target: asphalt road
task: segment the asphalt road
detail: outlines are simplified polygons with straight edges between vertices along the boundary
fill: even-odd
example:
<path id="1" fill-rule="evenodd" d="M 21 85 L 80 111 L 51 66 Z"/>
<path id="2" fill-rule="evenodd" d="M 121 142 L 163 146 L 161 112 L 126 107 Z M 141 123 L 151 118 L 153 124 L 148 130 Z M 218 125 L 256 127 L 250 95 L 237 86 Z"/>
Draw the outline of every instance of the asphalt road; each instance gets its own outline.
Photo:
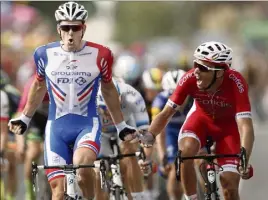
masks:
<path id="1" fill-rule="evenodd" d="M 241 200 L 251 200 L 255 199 L 262 200 L 266 200 L 268 199 L 267 195 L 268 191 L 268 154 L 267 156 L 268 150 L 268 121 L 260 123 L 254 123 L 255 133 L 255 143 L 251 161 L 253 165 L 254 169 L 254 175 L 252 179 L 245 181 L 241 182 L 240 192 L 241 196 Z M 23 200 L 24 192 L 24 184 L 22 174 L 23 166 L 18 164 L 18 173 L 19 177 L 18 194 L 16 200 Z"/>
<path id="2" fill-rule="evenodd" d="M 268 198 L 268 170 L 267 172 L 268 166 L 268 154 L 267 156 L 268 150 L 268 121 L 266 121 L 266 122 L 254 124 L 255 132 L 255 143 L 252 156 L 251 162 L 254 168 L 254 175 L 250 180 L 242 181 L 241 186 L 241 200 L 251 200 L 255 199 L 262 200 L 267 200 Z"/>

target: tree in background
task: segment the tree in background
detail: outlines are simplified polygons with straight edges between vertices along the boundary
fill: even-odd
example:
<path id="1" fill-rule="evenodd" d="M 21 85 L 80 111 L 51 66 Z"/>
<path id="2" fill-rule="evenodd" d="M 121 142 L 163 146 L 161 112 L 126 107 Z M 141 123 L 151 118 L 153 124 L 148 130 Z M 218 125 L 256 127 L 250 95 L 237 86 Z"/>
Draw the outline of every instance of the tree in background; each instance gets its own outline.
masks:
<path id="1" fill-rule="evenodd" d="M 194 31 L 198 26 L 198 21 L 196 18 L 200 12 L 196 9 L 197 5 L 193 2 L 118 2 L 116 8 L 116 25 L 114 38 L 122 43 L 127 44 L 138 40 L 145 41 L 153 37 L 162 36 L 173 36 L 184 37 L 190 32 Z"/>
<path id="2" fill-rule="evenodd" d="M 58 7 L 58 6 L 62 4 L 67 1 L 29 1 L 28 4 L 38 9 L 44 18 L 47 18 L 50 23 L 54 25 L 56 25 L 55 19 L 54 14 L 55 16 L 55 11 Z M 80 1 L 78 2 L 85 6 L 85 10 L 86 8 L 88 11 L 89 17 L 95 14 L 96 10 L 96 8 L 94 2 L 90 1 Z"/>

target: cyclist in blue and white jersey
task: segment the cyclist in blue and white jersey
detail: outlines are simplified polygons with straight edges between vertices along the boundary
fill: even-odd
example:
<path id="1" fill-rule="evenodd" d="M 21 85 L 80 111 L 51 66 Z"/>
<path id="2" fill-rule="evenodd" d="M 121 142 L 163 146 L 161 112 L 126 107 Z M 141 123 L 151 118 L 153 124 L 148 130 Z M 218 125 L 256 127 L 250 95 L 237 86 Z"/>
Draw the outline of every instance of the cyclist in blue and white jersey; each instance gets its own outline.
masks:
<path id="1" fill-rule="evenodd" d="M 149 116 L 147 112 L 145 102 L 143 98 L 139 92 L 130 85 L 125 83 L 122 81 L 115 80 L 113 77 L 113 80 L 119 94 L 120 103 L 122 112 L 125 120 L 127 124 L 137 128 L 139 130 L 147 130 L 149 123 Z M 143 185 L 142 187 L 143 177 L 137 161 L 136 157 L 127 157 L 121 160 L 120 165 L 121 170 L 124 184 L 126 187 L 128 192 L 134 200 L 143 200 Z M 116 128 L 110 114 L 100 90 L 99 90 L 97 99 L 98 109 L 102 125 L 102 132 L 101 143 L 100 156 L 102 155 L 107 156 L 113 154 L 113 152 L 110 146 L 110 138 L 116 136 Z M 132 143 L 126 141 L 122 142 L 118 138 L 118 143 L 122 154 L 134 153 L 138 147 L 137 143 L 132 144 Z M 97 200 L 107 199 L 98 186 L 97 195 Z"/>
<path id="2" fill-rule="evenodd" d="M 82 40 L 84 34 L 86 30 L 85 22 L 87 19 L 88 13 L 84 6 L 75 2 L 68 2 L 59 6 L 55 12 L 55 16 L 57 23 L 57 28 L 61 41 L 51 43 L 37 48 L 34 53 L 34 58 L 37 69 L 36 72 L 36 78 L 33 82 L 28 97 L 26 105 L 20 117 L 10 120 L 9 126 L 11 131 L 17 134 L 23 134 L 26 130 L 30 121 L 36 110 L 43 100 L 46 91 L 48 91 L 50 100 L 49 107 L 49 114 L 45 132 L 45 165 L 84 164 L 93 164 L 99 152 L 100 144 L 101 125 L 97 111 L 96 98 L 99 87 L 101 81 L 101 90 L 119 134 L 124 135 L 137 131 L 125 123 L 120 107 L 119 99 L 117 91 L 112 81 L 112 69 L 113 59 L 112 52 L 107 48 L 98 44 Z M 94 199 L 94 189 L 95 173 L 93 169 L 78 169 L 78 182 L 83 194 L 84 199 Z M 64 171 L 55 169 L 46 171 L 52 190 L 52 200 L 62 200 L 64 197 Z"/>
<path id="3" fill-rule="evenodd" d="M 178 146 L 177 142 L 179 133 L 178 128 L 181 127 L 186 117 L 186 115 L 190 109 L 193 101 L 188 101 L 184 108 L 184 112 L 182 113 L 177 112 L 172 118 L 168 124 L 165 129 L 166 134 L 163 132 L 158 136 L 156 138 L 157 147 L 159 160 L 160 160 L 160 165 L 159 169 L 161 173 L 167 176 L 167 183 L 166 187 L 168 195 L 170 200 L 180 200 L 182 197 L 182 191 L 180 183 L 176 180 L 176 176 L 175 165 L 173 164 L 178 150 Z M 165 73 L 162 79 L 162 85 L 163 91 L 158 94 L 153 101 L 151 111 L 153 120 L 157 114 L 159 114 L 166 104 L 169 97 L 175 89 L 180 79 L 185 73 L 185 71 L 178 69 L 180 70 L 169 71 Z"/>

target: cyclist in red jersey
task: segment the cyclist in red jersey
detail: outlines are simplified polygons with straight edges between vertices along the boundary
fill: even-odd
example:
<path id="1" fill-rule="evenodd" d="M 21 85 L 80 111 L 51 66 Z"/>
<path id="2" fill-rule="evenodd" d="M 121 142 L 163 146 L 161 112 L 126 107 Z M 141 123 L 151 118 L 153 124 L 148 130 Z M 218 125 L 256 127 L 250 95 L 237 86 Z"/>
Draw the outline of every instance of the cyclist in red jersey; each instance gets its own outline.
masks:
<path id="1" fill-rule="evenodd" d="M 178 141 L 179 147 L 182 152 L 182 156 L 195 156 L 201 148 L 205 146 L 206 138 L 209 134 L 216 143 L 216 154 L 232 154 L 240 152 L 240 147 L 245 147 L 249 161 L 254 141 L 254 133 L 247 85 L 244 79 L 240 73 L 230 68 L 232 61 L 232 50 L 227 46 L 219 42 L 207 42 L 199 46 L 194 53 L 194 69 L 189 70 L 180 80 L 175 91 L 170 97 L 165 107 L 156 117 L 152 122 L 145 137 L 140 137 L 145 145 L 152 145 L 154 141 L 154 137 L 161 132 L 175 113 L 181 109 L 188 95 L 194 97 L 194 103 L 180 131 Z M 220 181 L 222 185 L 224 200 L 239 200 L 239 195 L 238 190 L 240 178 L 249 179 L 253 174 L 253 170 L 249 163 L 246 171 L 238 171 L 237 166 L 239 163 L 238 159 L 222 158 L 217 161 L 224 168 L 220 175 Z M 193 160 L 187 160 L 182 163 L 181 168 L 181 178 L 186 200 L 197 200 L 196 189 L 196 177 L 194 169 Z M 146 169 L 147 161 L 140 165 L 142 169 Z M 126 139 L 132 139 L 136 136 L 132 134 L 132 136 Z M 147 157 L 151 158 L 148 152 Z"/>

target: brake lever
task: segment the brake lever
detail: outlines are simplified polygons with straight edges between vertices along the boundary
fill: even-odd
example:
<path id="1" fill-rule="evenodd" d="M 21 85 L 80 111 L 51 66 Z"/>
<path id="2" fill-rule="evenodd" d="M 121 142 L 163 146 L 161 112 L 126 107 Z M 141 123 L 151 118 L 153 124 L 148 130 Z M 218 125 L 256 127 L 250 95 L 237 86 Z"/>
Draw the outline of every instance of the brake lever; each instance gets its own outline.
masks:
<path id="1" fill-rule="evenodd" d="M 241 158 L 241 165 L 244 171 L 246 171 L 247 166 L 247 162 L 246 149 L 243 147 L 241 147 L 240 160 Z"/>
<path id="2" fill-rule="evenodd" d="M 176 174 L 176 178 L 179 182 L 181 178 L 180 176 L 181 164 L 182 162 L 183 164 L 183 159 L 181 159 L 181 151 L 180 149 L 177 153 L 174 163 L 175 165 Z"/>
<path id="3" fill-rule="evenodd" d="M 105 186 L 105 178 L 106 174 L 105 176 L 106 169 L 105 162 L 106 161 L 102 160 L 100 162 L 100 171 L 101 177 L 100 175 L 101 179 L 101 188 L 102 190 Z"/>
<path id="4" fill-rule="evenodd" d="M 139 160 L 141 160 L 145 161 L 146 160 L 146 156 L 144 150 L 142 146 L 138 147 L 140 148 L 140 155 L 138 156 Z"/>

